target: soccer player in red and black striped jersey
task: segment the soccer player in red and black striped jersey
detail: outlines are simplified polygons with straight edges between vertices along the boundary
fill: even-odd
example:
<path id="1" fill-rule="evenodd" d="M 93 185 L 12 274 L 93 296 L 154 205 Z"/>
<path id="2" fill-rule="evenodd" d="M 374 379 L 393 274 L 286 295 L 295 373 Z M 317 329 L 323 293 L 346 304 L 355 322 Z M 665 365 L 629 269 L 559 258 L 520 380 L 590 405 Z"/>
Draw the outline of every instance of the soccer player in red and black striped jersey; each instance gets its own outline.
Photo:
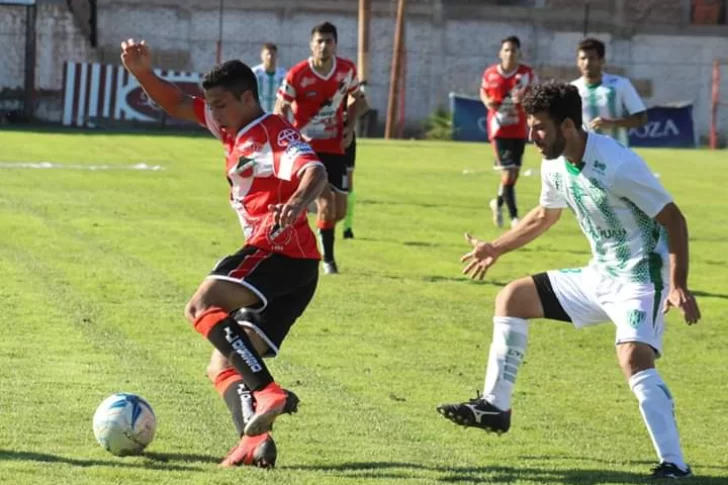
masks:
<path id="1" fill-rule="evenodd" d="M 279 91 L 275 112 L 287 116 L 292 113 L 294 124 L 311 144 L 328 171 L 329 183 L 317 201 L 318 209 L 317 221 L 323 252 L 323 267 L 326 274 L 339 273 L 334 256 L 335 224 L 345 218 L 347 210 L 348 182 L 346 148 L 351 142 L 356 121 L 366 103 L 360 88 L 355 65 L 350 60 L 336 56 L 337 40 L 337 28 L 330 23 L 325 22 L 314 27 L 311 34 L 311 57 L 297 64 L 290 69 Z M 349 124 L 344 123 L 345 111 Z"/>
<path id="2" fill-rule="evenodd" d="M 305 217 L 305 208 L 319 196 L 327 181 L 326 170 L 312 149 L 283 117 L 264 112 L 259 103 L 256 77 L 250 68 L 239 61 L 229 61 L 211 70 L 203 79 L 204 99 L 187 96 L 174 86 L 153 74 L 148 46 L 130 39 L 122 44 L 122 61 L 152 99 L 172 116 L 198 123 L 208 128 L 223 144 L 225 153 L 225 175 L 230 188 L 229 200 L 239 219 L 246 239 L 245 245 L 237 252 L 220 260 L 189 301 L 184 313 L 196 329 L 216 347 L 207 371 L 231 412 L 241 439 L 223 462 L 222 466 L 253 465 L 264 467 L 273 466 L 276 458 L 275 445 L 270 435 L 271 426 L 278 414 L 295 411 L 297 398 L 276 384 L 262 357 L 275 356 L 290 328 L 311 301 L 317 286 L 319 255 L 315 238 Z"/>
<path id="3" fill-rule="evenodd" d="M 518 216 L 515 189 L 528 136 L 526 116 L 520 102 L 532 84 L 536 83 L 536 76 L 530 67 L 520 63 L 520 40 L 514 35 L 501 40 L 500 62 L 487 68 L 483 75 L 480 96 L 488 111 L 487 123 L 488 135 L 496 155 L 496 168 L 502 169 L 501 181 L 496 199 L 491 200 L 490 207 L 493 212 L 494 223 L 499 227 L 503 226 L 502 208 L 505 203 L 511 219 L 511 226 L 518 224 Z"/>

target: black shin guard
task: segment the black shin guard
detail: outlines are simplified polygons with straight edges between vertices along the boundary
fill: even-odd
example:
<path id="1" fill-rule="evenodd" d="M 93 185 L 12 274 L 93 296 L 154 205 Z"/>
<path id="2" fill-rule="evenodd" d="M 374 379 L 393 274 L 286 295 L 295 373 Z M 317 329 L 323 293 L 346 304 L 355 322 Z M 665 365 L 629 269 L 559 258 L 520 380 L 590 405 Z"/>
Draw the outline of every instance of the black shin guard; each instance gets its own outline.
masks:
<path id="1" fill-rule="evenodd" d="M 223 398 L 231 414 L 233 422 L 235 426 L 239 436 L 242 436 L 246 425 L 254 413 L 254 399 L 251 392 L 241 380 L 230 385 L 225 392 Z"/>
<path id="2" fill-rule="evenodd" d="M 272 383 L 273 379 L 263 360 L 253 347 L 252 343 L 243 329 L 232 317 L 228 316 L 213 326 L 207 335 L 208 340 L 227 358 L 234 369 L 240 373 L 247 388 L 253 391 L 259 390 Z"/>

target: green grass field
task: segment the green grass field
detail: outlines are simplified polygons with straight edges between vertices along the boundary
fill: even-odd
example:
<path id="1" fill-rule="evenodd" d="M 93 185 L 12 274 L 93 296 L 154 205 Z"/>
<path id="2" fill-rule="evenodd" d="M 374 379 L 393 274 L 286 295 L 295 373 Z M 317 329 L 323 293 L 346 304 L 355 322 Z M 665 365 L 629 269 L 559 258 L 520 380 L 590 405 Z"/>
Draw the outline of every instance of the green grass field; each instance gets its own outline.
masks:
<path id="1" fill-rule="evenodd" d="M 590 258 L 588 246 L 569 213 L 550 233 L 523 250 L 502 258 L 482 284 L 461 276 L 459 258 L 466 250 L 464 230 L 484 238 L 497 236 L 486 205 L 497 184 L 489 148 L 482 145 L 418 142 L 361 141 L 358 161 L 355 241 L 338 240 L 339 276 L 321 278 L 317 296 L 284 345 L 281 357 L 270 363 L 274 376 L 303 399 L 299 414 L 280 418 L 274 434 L 279 446 L 278 468 L 270 472 L 254 469 L 219 470 L 215 466 L 236 439 L 227 410 L 204 375 L 211 348 L 183 318 L 184 303 L 218 258 L 235 251 L 242 242 L 237 220 L 227 203 L 220 146 L 210 137 L 30 133 L 0 132 L 0 263 L 2 307 L 0 350 L 0 484 L 31 484 L 418 484 L 457 483 L 617 485 L 641 482 L 656 459 L 635 400 L 616 364 L 611 324 L 578 331 L 563 323 L 534 321 L 525 365 L 521 369 L 514 399 L 514 427 L 502 438 L 457 427 L 436 414 L 437 403 L 472 398 L 481 387 L 491 333 L 494 296 L 508 280 L 545 269 L 582 265 Z M 725 152 L 652 150 L 642 152 L 687 215 L 691 234 L 691 288 L 698 294 L 704 320 L 696 327 L 685 326 L 677 313 L 669 316 L 664 359 L 658 365 L 675 397 L 684 450 L 700 485 L 728 484 L 728 389 L 725 379 L 728 314 L 728 196 L 728 159 Z M 157 436 L 144 457 L 115 458 L 96 445 L 91 428 L 92 413 L 103 398 L 116 391 L 138 392 L 152 403 L 158 416 Z M 42 161 L 74 165 L 163 165 L 163 171 L 8 168 L 7 163 Z M 538 175 L 521 178 L 518 195 L 522 212 L 536 203 L 540 186 Z M 525 168 L 538 169 L 536 154 L 530 146 Z"/>

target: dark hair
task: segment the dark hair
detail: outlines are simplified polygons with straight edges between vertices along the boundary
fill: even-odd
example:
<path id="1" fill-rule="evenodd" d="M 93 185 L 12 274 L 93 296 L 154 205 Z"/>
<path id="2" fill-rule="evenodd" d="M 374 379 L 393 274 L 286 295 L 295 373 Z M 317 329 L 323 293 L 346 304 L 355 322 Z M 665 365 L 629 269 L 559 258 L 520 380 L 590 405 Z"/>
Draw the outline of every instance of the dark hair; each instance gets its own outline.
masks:
<path id="1" fill-rule="evenodd" d="M 516 36 L 509 36 L 501 40 L 501 46 L 502 48 L 504 44 L 511 42 L 510 43 L 514 44 L 516 48 L 520 50 L 521 46 L 520 39 Z"/>
<path id="2" fill-rule="evenodd" d="M 238 98 L 246 91 L 251 91 L 255 99 L 258 100 L 258 90 L 257 79 L 250 67 L 238 60 L 232 60 L 215 67 L 204 75 L 202 83 L 203 89 L 207 90 L 216 87 L 221 87 L 229 91 Z"/>
<path id="3" fill-rule="evenodd" d="M 276 44 L 272 43 L 264 43 L 261 50 L 266 50 L 277 53 L 278 49 Z"/>
<path id="4" fill-rule="evenodd" d="M 595 38 L 584 38 L 578 45 L 578 51 L 596 51 L 597 56 L 601 59 L 604 59 L 606 51 L 605 44 L 599 40 Z"/>
<path id="5" fill-rule="evenodd" d="M 566 119 L 571 119 L 578 129 L 582 127 L 582 103 L 580 94 L 576 86 L 564 82 L 556 81 L 543 82 L 533 86 L 525 97 L 522 104 L 527 114 L 532 115 L 541 112 L 546 112 L 551 119 L 558 125 Z"/>
<path id="6" fill-rule="evenodd" d="M 311 36 L 317 33 L 322 34 L 333 34 L 334 41 L 338 43 L 338 36 L 336 27 L 332 23 L 328 22 L 323 22 L 313 27 L 311 32 Z"/>

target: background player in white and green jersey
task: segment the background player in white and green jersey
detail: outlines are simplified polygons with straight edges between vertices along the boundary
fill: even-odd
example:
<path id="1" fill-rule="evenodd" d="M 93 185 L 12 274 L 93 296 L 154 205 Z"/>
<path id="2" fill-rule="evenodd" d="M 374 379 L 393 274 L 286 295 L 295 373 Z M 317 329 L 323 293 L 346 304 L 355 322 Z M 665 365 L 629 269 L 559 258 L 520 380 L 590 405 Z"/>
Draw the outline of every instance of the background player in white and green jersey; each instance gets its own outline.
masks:
<path id="1" fill-rule="evenodd" d="M 251 68 L 256 76 L 258 83 L 259 100 L 262 107 L 266 112 L 272 113 L 277 99 L 277 91 L 285 78 L 287 71 L 281 67 L 277 67 L 277 45 L 270 43 L 266 43 L 262 45 L 261 56 L 262 63 Z"/>
<path id="2" fill-rule="evenodd" d="M 592 131 L 610 136 L 616 139 L 625 146 L 628 146 L 628 129 L 644 126 L 648 122 L 648 118 L 645 106 L 630 81 L 625 77 L 604 73 L 603 68 L 605 61 L 605 44 L 598 40 L 593 38 L 586 38 L 578 44 L 577 64 L 582 76 L 578 79 L 572 82 L 578 89 L 582 99 L 583 120 L 587 128 Z"/>
<path id="3" fill-rule="evenodd" d="M 528 338 L 528 320 L 542 318 L 571 322 L 578 328 L 612 320 L 616 329 L 616 352 L 621 369 L 638 401 L 641 413 L 660 461 L 651 473 L 654 478 L 682 478 L 692 474 L 684 460 L 673 410 L 674 404 L 667 386 L 655 368 L 655 359 L 661 355 L 665 313 L 671 305 L 680 308 L 688 325 L 700 320 L 700 311 L 687 286 L 688 264 L 688 237 L 686 221 L 678 207 L 640 157 L 610 137 L 583 131 L 581 98 L 576 87 L 565 83 L 548 83 L 535 85 L 523 101 L 532 140 L 543 156 L 541 203 L 521 220 L 520 224 L 492 242 L 484 242 L 465 235 L 473 250 L 461 259 L 468 263 L 463 272 L 481 278 L 500 256 L 523 246 L 540 236 L 558 221 L 564 208 L 570 208 L 592 247 L 593 258 L 586 267 L 542 273 L 516 280 L 508 284 L 496 297 L 494 324 L 483 395 L 468 402 L 440 405 L 437 411 L 455 423 L 501 433 L 508 431 L 511 424 L 511 398 L 517 373 L 525 355 Z"/>

